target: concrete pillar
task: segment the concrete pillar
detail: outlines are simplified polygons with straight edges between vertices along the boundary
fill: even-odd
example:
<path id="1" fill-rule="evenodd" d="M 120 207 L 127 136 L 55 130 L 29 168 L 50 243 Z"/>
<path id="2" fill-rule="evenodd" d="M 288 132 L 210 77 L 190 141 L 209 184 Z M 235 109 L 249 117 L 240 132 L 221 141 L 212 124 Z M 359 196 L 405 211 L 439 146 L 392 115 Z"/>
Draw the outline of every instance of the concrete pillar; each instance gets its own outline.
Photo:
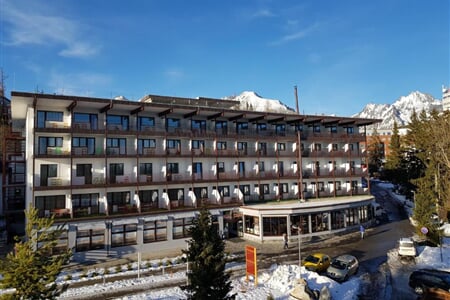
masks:
<path id="1" fill-rule="evenodd" d="M 312 233 L 312 227 L 311 214 L 308 214 L 308 229 L 309 233 Z"/>
<path id="2" fill-rule="evenodd" d="M 173 217 L 169 217 L 167 221 L 167 225 L 166 229 L 167 233 L 167 241 L 172 241 L 173 239 Z"/>
<path id="3" fill-rule="evenodd" d="M 76 242 L 77 226 L 73 225 L 69 225 L 68 232 L 68 248 L 71 249 L 72 249 L 72 253 L 75 253 L 76 251 Z"/>
<path id="4" fill-rule="evenodd" d="M 144 220 L 143 218 L 139 218 L 138 220 L 137 229 L 137 245 L 141 247 L 143 245 L 144 241 L 143 237 L 144 235 Z"/>
<path id="5" fill-rule="evenodd" d="M 105 222 L 105 249 L 107 252 L 108 257 L 111 249 L 111 239 L 112 225 L 112 221 L 108 221 L 110 220 L 106 221 Z"/>

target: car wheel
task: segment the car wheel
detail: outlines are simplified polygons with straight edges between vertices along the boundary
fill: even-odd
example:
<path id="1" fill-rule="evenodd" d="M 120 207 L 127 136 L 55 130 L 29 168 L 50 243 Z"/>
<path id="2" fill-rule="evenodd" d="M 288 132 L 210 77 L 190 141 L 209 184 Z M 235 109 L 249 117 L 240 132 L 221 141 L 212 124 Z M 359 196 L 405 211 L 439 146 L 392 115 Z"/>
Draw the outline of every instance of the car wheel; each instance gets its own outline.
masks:
<path id="1" fill-rule="evenodd" d="M 414 287 L 414 292 L 419 295 L 422 295 L 424 292 L 424 290 L 422 286 L 418 285 L 419 286 Z"/>

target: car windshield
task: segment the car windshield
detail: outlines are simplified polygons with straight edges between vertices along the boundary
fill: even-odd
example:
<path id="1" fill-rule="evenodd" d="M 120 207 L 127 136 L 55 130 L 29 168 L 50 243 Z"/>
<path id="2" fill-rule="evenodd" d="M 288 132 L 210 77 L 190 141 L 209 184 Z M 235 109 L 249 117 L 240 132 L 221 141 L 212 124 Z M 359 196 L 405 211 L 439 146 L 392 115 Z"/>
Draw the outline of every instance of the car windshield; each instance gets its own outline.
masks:
<path id="1" fill-rule="evenodd" d="M 403 247 L 414 247 L 414 246 L 413 242 L 407 241 L 402 241 L 401 243 L 400 241 L 400 246 Z"/>
<path id="2" fill-rule="evenodd" d="M 331 264 L 333 267 L 338 269 L 343 270 L 347 268 L 347 264 L 345 262 L 338 260 L 333 260 Z"/>
<path id="3" fill-rule="evenodd" d="M 308 262 L 317 264 L 319 261 L 320 260 L 316 257 L 312 255 L 308 255 L 305 259 L 305 262 Z"/>

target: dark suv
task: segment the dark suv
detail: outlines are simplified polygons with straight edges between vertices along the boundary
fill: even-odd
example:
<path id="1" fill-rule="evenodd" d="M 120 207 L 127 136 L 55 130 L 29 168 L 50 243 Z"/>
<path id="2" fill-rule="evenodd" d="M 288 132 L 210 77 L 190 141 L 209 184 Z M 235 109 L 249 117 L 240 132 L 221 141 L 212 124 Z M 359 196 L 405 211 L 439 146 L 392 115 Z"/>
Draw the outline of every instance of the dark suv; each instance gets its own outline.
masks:
<path id="1" fill-rule="evenodd" d="M 441 289 L 447 292 L 450 292 L 450 272 L 440 270 L 428 269 L 420 269 L 412 272 L 409 278 L 409 286 L 413 288 L 416 294 L 422 295 L 426 290 L 430 288 L 434 288 Z"/>

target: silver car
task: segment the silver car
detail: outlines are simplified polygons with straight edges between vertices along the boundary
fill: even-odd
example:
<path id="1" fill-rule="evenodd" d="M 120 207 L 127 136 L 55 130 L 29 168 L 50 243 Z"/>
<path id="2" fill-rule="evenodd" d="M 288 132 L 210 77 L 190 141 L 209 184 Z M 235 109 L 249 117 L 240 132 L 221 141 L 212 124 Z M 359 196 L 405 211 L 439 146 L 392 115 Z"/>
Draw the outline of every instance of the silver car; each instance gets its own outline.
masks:
<path id="1" fill-rule="evenodd" d="M 352 275 L 357 273 L 359 266 L 358 260 L 354 256 L 350 255 L 342 255 L 333 259 L 330 265 L 327 269 L 327 276 L 339 282 L 345 281 Z"/>

